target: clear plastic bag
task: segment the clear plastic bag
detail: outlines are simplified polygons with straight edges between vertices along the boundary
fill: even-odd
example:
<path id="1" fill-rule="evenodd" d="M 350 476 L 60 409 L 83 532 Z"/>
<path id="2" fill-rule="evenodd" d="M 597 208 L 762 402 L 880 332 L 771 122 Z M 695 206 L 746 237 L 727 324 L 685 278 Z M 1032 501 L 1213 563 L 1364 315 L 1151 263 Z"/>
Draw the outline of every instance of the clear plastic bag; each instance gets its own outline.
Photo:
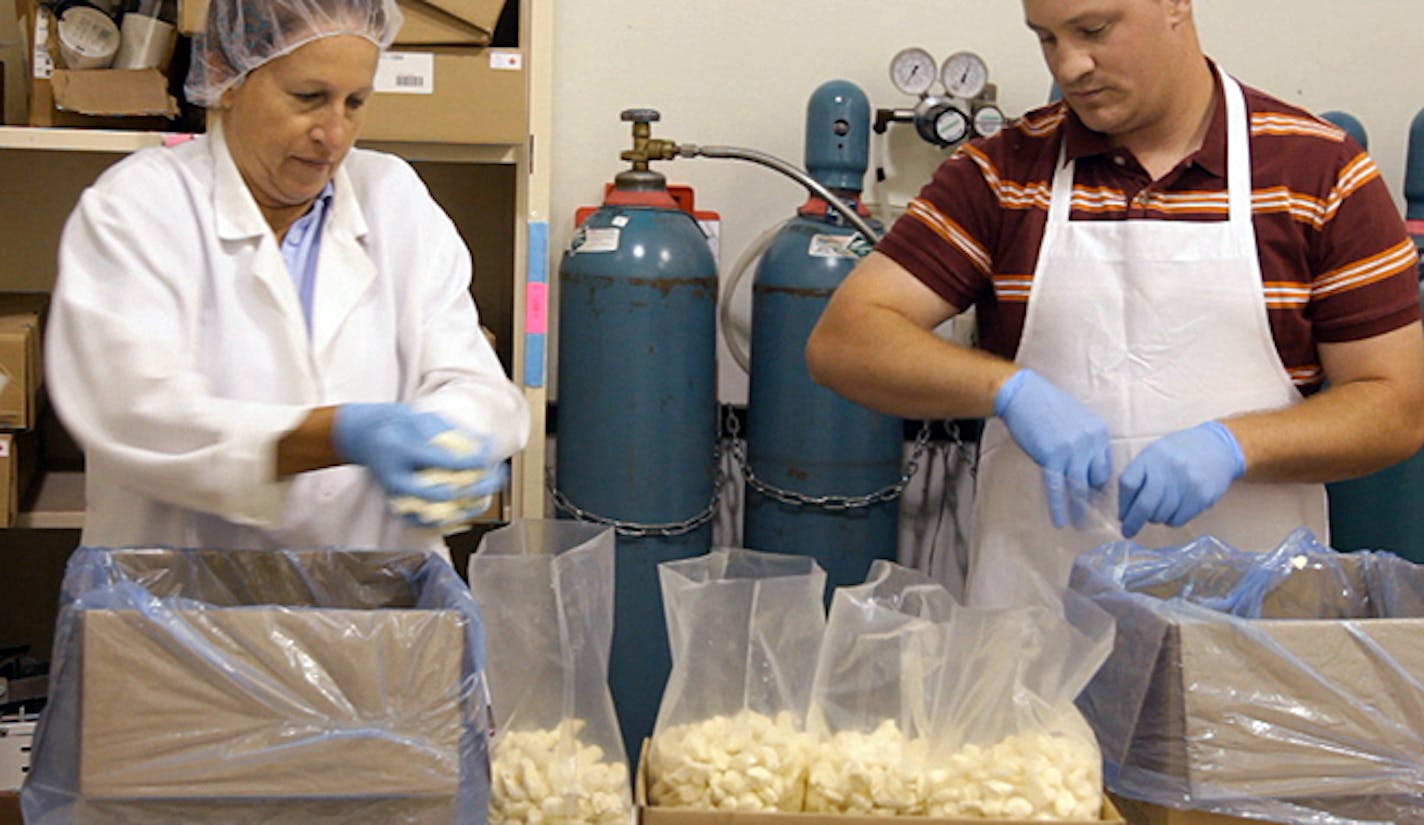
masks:
<path id="1" fill-rule="evenodd" d="M 50 699 L 37 731 L 32 769 L 21 792 L 25 818 L 32 825 L 83 823 L 166 825 L 210 820 L 239 825 L 346 823 L 448 825 L 484 822 L 488 796 L 483 630 L 476 602 L 446 561 L 423 552 L 251 551 L 80 548 L 70 559 L 64 579 L 54 649 Z"/>
<path id="2" fill-rule="evenodd" d="M 922 575 L 882 560 L 873 563 L 865 585 L 836 590 L 819 661 L 808 728 L 819 740 L 807 784 L 807 811 L 872 815 L 1097 819 L 1101 809 L 1100 759 L 1092 733 L 1071 702 L 1108 653 L 1112 635 L 1111 619 L 1085 601 L 1068 593 L 1061 603 L 997 609 L 961 607 L 945 590 Z"/>
<path id="3" fill-rule="evenodd" d="M 615 537 L 613 529 L 568 520 L 524 520 L 486 534 L 468 564 L 470 586 L 484 610 L 489 640 L 489 670 L 496 730 L 492 750 L 491 825 L 507 823 L 620 823 L 628 821 L 632 805 L 628 765 L 608 684 L 609 657 L 613 630 Z"/>
<path id="4" fill-rule="evenodd" d="M 1110 790 L 1154 804 L 1304 825 L 1419 824 L 1424 822 L 1424 653 L 1418 641 L 1424 629 L 1424 568 L 1385 553 L 1336 553 L 1302 529 L 1290 534 L 1278 549 L 1264 555 L 1237 550 L 1205 538 L 1175 549 L 1147 550 L 1125 542 L 1104 546 L 1081 557 L 1074 573 L 1074 587 L 1117 617 L 1116 648 L 1080 701 L 1102 744 Z M 1204 597 L 1201 580 L 1214 577 L 1222 584 Z"/>
<path id="5" fill-rule="evenodd" d="M 703 556 L 658 565 L 673 663 L 648 752 L 649 798 L 652 805 L 711 809 L 801 811 L 809 740 L 803 727 L 824 624 L 825 573 L 811 557 L 765 553 L 742 549 L 720 549 Z"/>

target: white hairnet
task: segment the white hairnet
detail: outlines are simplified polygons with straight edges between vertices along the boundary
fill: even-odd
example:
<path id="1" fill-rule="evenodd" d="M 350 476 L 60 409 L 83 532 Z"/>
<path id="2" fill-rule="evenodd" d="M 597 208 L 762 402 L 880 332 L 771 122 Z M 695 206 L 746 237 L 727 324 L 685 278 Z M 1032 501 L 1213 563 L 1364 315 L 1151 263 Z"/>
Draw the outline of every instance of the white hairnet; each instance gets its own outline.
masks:
<path id="1" fill-rule="evenodd" d="M 191 66 L 185 84 L 185 92 L 189 100 L 203 106 L 215 106 L 224 91 L 242 81 L 250 71 L 309 42 L 322 37 L 347 34 L 365 37 L 384 50 L 394 39 L 404 19 L 394 0 L 211 0 L 205 30 L 194 37 Z"/>

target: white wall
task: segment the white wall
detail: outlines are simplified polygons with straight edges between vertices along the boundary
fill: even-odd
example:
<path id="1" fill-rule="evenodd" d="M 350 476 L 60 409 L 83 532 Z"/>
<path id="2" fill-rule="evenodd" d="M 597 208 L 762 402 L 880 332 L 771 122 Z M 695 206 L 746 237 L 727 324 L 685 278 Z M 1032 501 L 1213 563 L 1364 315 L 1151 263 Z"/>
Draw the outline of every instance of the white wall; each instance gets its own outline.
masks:
<path id="1" fill-rule="evenodd" d="M 628 126 L 617 119 L 622 108 L 653 107 L 663 114 L 653 133 L 683 142 L 754 147 L 801 165 L 805 106 L 810 93 L 825 80 L 841 77 L 862 86 L 874 106 L 907 106 L 913 101 L 895 91 L 888 78 L 887 62 L 901 47 L 920 45 L 940 59 L 957 50 L 974 50 L 986 59 L 1003 108 L 1011 117 L 1045 102 L 1051 84 L 1035 39 L 1023 25 L 1021 3 L 1010 0 L 553 0 L 556 4 L 555 31 L 551 250 L 556 258 L 571 236 L 574 209 L 600 202 L 603 184 L 625 165 L 616 156 L 629 142 Z M 1424 2 L 1414 0 L 1197 0 L 1197 18 L 1206 51 L 1242 80 L 1311 110 L 1346 110 L 1361 120 L 1369 134 L 1371 152 L 1400 203 L 1409 122 L 1424 104 Z M 693 185 L 700 207 L 719 211 L 723 219 L 723 272 L 765 228 L 789 217 L 805 196 L 799 186 L 767 170 L 742 162 L 682 159 L 660 166 L 671 181 Z M 903 204 L 929 175 L 942 155 L 899 126 L 893 127 L 885 154 L 890 180 L 870 200 Z M 745 377 L 723 358 L 720 395 L 727 401 L 745 401 Z"/>

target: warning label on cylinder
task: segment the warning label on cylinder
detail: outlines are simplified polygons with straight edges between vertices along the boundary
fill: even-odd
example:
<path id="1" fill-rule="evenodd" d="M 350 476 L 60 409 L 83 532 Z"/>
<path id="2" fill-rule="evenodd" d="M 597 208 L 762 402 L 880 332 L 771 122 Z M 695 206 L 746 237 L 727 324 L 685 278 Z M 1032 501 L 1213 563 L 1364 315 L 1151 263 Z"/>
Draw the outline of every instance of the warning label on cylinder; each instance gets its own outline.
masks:
<path id="1" fill-rule="evenodd" d="M 571 243 L 571 251 L 577 253 L 608 252 L 617 251 L 620 241 L 621 229 L 615 227 L 609 228 L 592 228 L 582 227 L 577 232 Z"/>
<path id="2" fill-rule="evenodd" d="M 849 235 L 815 234 L 811 237 L 807 254 L 812 257 L 857 259 L 862 258 L 872 250 L 872 245 L 866 242 L 860 232 Z"/>

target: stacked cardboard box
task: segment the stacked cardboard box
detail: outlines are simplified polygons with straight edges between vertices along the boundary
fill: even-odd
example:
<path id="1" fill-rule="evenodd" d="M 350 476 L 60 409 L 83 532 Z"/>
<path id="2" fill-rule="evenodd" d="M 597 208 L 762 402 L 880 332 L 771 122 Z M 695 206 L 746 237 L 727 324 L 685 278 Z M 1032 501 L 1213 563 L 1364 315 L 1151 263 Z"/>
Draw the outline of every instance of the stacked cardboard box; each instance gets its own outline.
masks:
<path id="1" fill-rule="evenodd" d="M 59 61 L 54 16 L 34 0 L 19 0 L 31 42 L 28 120 L 31 126 L 127 129 L 165 129 L 178 113 L 177 101 L 168 93 L 168 79 L 161 70 L 90 69 L 69 71 Z"/>
<path id="2" fill-rule="evenodd" d="M 0 293 L 0 527 L 9 527 L 15 524 L 22 500 L 30 485 L 37 466 L 34 429 L 38 420 L 39 397 L 42 385 L 41 338 L 48 297 L 42 293 Z"/>
<path id="3" fill-rule="evenodd" d="M 404 22 L 391 48 L 383 55 L 361 135 L 363 140 L 449 143 L 454 144 L 522 144 L 527 136 L 526 74 L 519 49 L 490 47 L 492 35 L 507 0 L 398 0 Z M 203 30 L 209 0 L 181 0 L 178 29 L 186 34 Z"/>

